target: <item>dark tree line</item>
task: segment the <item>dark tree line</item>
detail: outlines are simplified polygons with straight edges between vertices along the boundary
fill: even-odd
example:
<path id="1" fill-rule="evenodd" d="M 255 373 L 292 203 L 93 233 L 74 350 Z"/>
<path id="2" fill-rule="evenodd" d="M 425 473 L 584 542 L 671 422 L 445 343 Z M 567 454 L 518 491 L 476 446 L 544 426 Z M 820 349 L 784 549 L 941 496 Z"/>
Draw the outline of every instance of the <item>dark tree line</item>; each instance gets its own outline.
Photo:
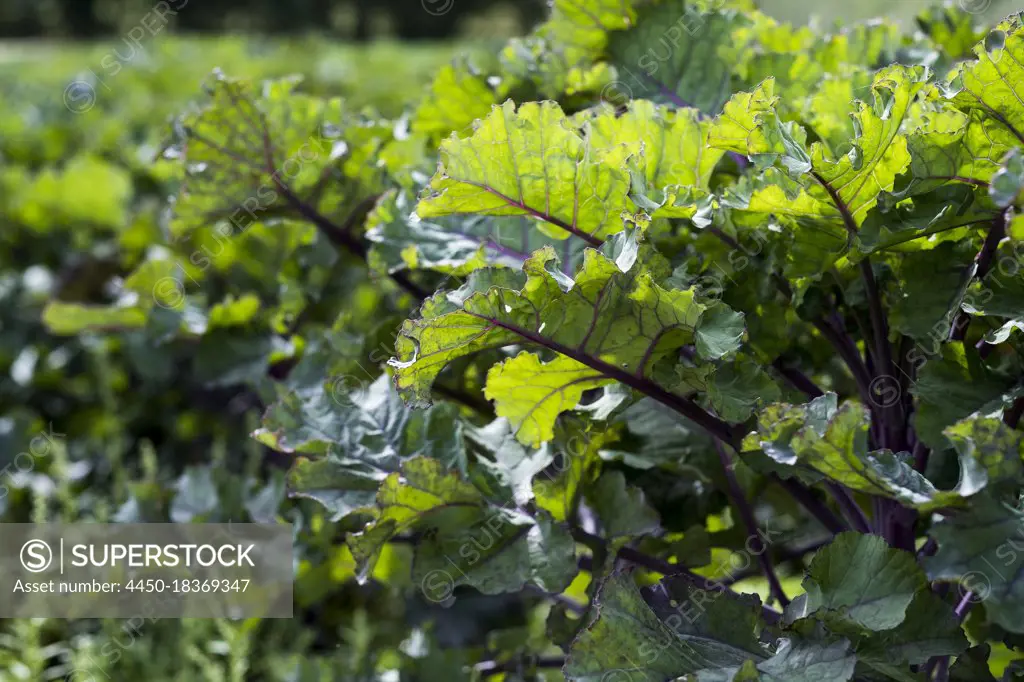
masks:
<path id="1" fill-rule="evenodd" d="M 162 0 L 53 0 L 43 3 L 33 0 L 1 0 L 0 5 L 0 37 L 69 37 L 87 39 L 113 35 L 138 22 L 144 14 L 158 12 L 180 32 L 217 32 L 242 30 L 273 34 L 299 34 L 311 31 L 329 32 L 345 38 L 367 40 L 378 36 L 380 25 L 390 27 L 391 35 L 403 39 L 440 39 L 457 35 L 462 20 L 500 5 L 515 15 L 524 28 L 534 24 L 543 15 L 545 0 Z"/>

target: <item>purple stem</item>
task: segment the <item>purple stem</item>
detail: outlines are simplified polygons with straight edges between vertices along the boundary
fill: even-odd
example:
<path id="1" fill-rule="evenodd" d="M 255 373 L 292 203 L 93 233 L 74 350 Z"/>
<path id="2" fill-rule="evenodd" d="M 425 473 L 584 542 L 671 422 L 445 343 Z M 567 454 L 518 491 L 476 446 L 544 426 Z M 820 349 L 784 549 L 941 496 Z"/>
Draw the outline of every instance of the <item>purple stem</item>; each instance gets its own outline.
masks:
<path id="1" fill-rule="evenodd" d="M 969 591 L 964 594 L 964 595 L 959 603 L 955 608 L 954 612 L 958 620 L 962 621 L 973 603 L 973 592 Z"/>
<path id="2" fill-rule="evenodd" d="M 974 275 L 979 281 L 987 275 L 994 263 L 998 245 L 1005 236 L 1007 213 L 1004 211 L 995 218 L 983 244 L 975 260 L 976 265 Z M 950 335 L 950 340 L 962 342 L 966 337 L 971 318 L 969 314 L 961 310 L 954 321 Z"/>
<path id="3" fill-rule="evenodd" d="M 871 525 L 867 517 L 859 505 L 855 501 L 847 488 L 833 481 L 830 481 L 826 484 L 836 502 L 842 510 L 845 516 L 856 531 L 866 534 L 871 534 Z"/>
<path id="4" fill-rule="evenodd" d="M 730 494 L 754 545 L 753 551 L 757 556 L 769 585 L 771 593 L 783 608 L 788 605 L 789 601 L 783 590 L 765 546 L 751 508 L 736 477 L 733 465 L 728 453 L 722 445 L 716 441 L 715 446 L 722 464 L 729 489 Z"/>

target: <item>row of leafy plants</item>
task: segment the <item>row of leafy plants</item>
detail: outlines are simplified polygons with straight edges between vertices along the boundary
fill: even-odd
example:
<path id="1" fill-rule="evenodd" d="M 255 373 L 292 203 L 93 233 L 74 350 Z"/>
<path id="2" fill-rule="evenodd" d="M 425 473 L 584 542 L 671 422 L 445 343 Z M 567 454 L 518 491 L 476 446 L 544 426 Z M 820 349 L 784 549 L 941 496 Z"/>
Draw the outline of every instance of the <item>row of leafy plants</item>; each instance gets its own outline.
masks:
<path id="1" fill-rule="evenodd" d="M 283 463 L 247 435 L 257 428 L 264 405 L 246 386 L 195 372 L 195 345 L 151 344 L 147 338 L 83 331 L 72 336 L 50 332 L 41 318 L 48 299 L 95 304 L 107 302 L 125 277 L 168 242 L 161 227 L 168 196 L 178 191 L 177 161 L 153 161 L 174 133 L 169 123 L 200 95 L 203 80 L 216 65 L 246 78 L 277 78 L 299 71 L 309 74 L 302 87 L 310 93 L 343 93 L 354 106 L 372 106 L 391 115 L 400 115 L 406 96 L 450 58 L 453 46 L 403 48 L 390 43 L 359 49 L 310 40 L 302 44 L 228 37 L 205 41 L 158 35 L 139 45 L 61 47 L 3 45 L 0 64 L 0 240 L 0 522 L 99 520 L 127 522 L 288 521 L 294 513 L 285 499 Z M 312 508 L 302 518 L 294 621 L 120 621 L 33 619 L 0 622 L 0 678 L 15 680 L 147 679 L 162 682 L 337 679 L 341 671 L 371 671 L 386 647 L 392 668 L 403 657 L 396 647 L 408 634 L 385 618 L 401 601 L 399 596 L 367 598 L 355 584 L 334 532 Z M 355 66 L 366 58 L 387 67 L 387 74 L 365 79 Z"/>
<path id="2" fill-rule="evenodd" d="M 327 542 L 306 555 L 311 571 L 346 570 L 345 590 L 372 605 L 379 622 L 356 675 L 422 679 L 492 677 L 586 680 L 988 680 L 1021 676 L 1021 519 L 1024 291 L 1019 207 L 1024 179 L 1024 25 L 1015 15 L 987 33 L 954 6 L 927 11 L 910 35 L 883 21 L 822 33 L 773 21 L 747 2 L 555 0 L 549 20 L 484 63 L 460 61 L 442 69 L 408 114 L 395 120 L 306 92 L 294 79 L 256 83 L 214 74 L 205 101 L 180 118 L 161 165 L 181 187 L 160 223 L 164 243 L 85 301 L 62 295 L 48 305 L 42 321 L 55 334 L 100 335 L 149 387 L 200 386 L 215 420 L 228 393 L 267 409 L 252 437 L 287 468 L 288 501 L 279 513 Z"/>

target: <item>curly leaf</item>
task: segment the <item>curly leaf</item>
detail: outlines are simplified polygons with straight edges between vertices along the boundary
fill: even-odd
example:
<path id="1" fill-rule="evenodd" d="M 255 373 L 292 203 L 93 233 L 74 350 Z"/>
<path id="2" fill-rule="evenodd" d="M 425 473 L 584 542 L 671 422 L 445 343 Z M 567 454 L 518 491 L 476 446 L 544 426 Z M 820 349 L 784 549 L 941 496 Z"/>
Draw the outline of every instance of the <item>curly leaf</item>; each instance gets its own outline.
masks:
<path id="1" fill-rule="evenodd" d="M 493 89 L 489 87 L 484 77 L 472 72 L 467 64 L 454 63 L 441 68 L 428 88 L 428 93 L 420 102 L 411 121 L 411 127 L 414 132 L 423 134 L 437 142 L 453 132 L 461 133 L 467 131 L 475 120 L 486 116 L 497 97 Z"/>
<path id="2" fill-rule="evenodd" d="M 548 244 L 559 244 L 564 261 L 572 268 L 580 263 L 585 245 L 578 240 L 569 240 L 561 243 L 532 228 L 525 217 L 449 216 L 428 220 L 422 219 L 413 212 L 413 203 L 407 193 L 391 191 L 382 197 L 367 218 L 367 238 L 371 243 L 369 258 L 372 264 L 390 273 L 403 270 L 428 269 L 461 277 L 482 267 L 497 266 L 520 268 L 532 252 Z"/>
<path id="3" fill-rule="evenodd" d="M 693 217 L 702 202 L 709 202 L 709 184 L 712 173 L 725 151 L 707 148 L 710 121 L 702 118 L 699 111 L 689 108 L 673 110 L 667 107 L 660 107 L 647 100 L 631 100 L 624 114 L 618 115 L 609 105 L 585 112 L 585 131 L 596 147 L 614 150 L 617 143 L 628 144 L 634 159 L 642 161 L 634 177 L 630 194 L 637 205 L 657 218 Z"/>
<path id="4" fill-rule="evenodd" d="M 735 209 L 756 214 L 769 214 L 781 220 L 789 229 L 794 245 L 787 269 L 791 275 L 816 275 L 842 255 L 882 193 L 893 190 L 896 177 L 905 171 L 910 162 L 906 140 L 899 130 L 912 101 L 925 84 L 927 69 L 891 66 L 876 74 L 871 90 L 873 97 L 871 103 L 857 102 L 852 115 L 856 132 L 849 152 L 835 159 L 824 143 L 814 143 L 808 151 L 802 142 L 806 135 L 801 129 L 780 122 L 770 88 L 739 95 L 728 105 L 710 141 L 711 145 L 743 152 L 785 168 L 788 173 L 766 173 L 751 186 L 733 191 L 726 204 Z"/>
<path id="5" fill-rule="evenodd" d="M 967 481 L 953 491 L 940 491 L 926 478 L 914 469 L 906 454 L 899 454 L 886 450 L 869 452 L 868 437 L 870 418 L 867 409 L 859 403 L 847 402 L 836 411 L 834 394 L 817 399 L 806 406 L 772 405 L 761 414 L 756 432 L 747 436 L 743 443 L 745 451 L 759 449 L 778 463 L 794 467 L 792 473 L 801 474 L 800 467 L 807 467 L 853 490 L 897 500 L 908 507 L 929 510 L 958 503 L 964 497 L 980 490 L 971 465 Z"/>
<path id="6" fill-rule="evenodd" d="M 613 382 L 600 372 L 566 356 L 560 356 L 550 362 L 542 363 L 537 356 L 528 352 L 524 352 L 493 367 L 488 371 L 485 396 L 494 401 L 497 414 L 509 419 L 521 442 L 535 447 L 552 439 L 555 420 L 560 413 L 574 409 L 586 391 Z"/>
<path id="7" fill-rule="evenodd" d="M 602 254 L 588 249 L 583 266 L 565 291 L 561 286 L 565 277 L 548 271 L 555 254 L 549 247 L 534 254 L 524 266 L 526 279 L 494 281 L 494 271 L 478 271 L 462 289 L 448 296 L 440 295 L 425 303 L 419 319 L 406 321 L 396 342 L 395 379 L 400 391 L 415 403 L 427 403 L 434 378 L 453 360 L 486 349 L 526 343 L 556 352 L 561 358 L 547 364 L 522 356 L 489 373 L 487 393 L 519 428 L 517 435 L 523 443 L 536 443 L 548 435 L 559 411 L 573 407 L 583 389 L 617 381 L 639 389 L 658 392 L 666 400 L 677 400 L 650 378 L 658 361 L 694 341 L 706 307 L 696 299 L 695 290 L 667 290 L 656 284 L 649 270 L 637 265 L 626 274 Z M 710 324 L 722 324 L 717 315 Z"/>
<path id="8" fill-rule="evenodd" d="M 361 186 L 374 180 L 379 173 L 368 160 L 390 133 L 386 129 L 350 121 L 339 99 L 325 100 L 296 92 L 296 79 L 264 83 L 262 89 L 252 83 L 229 79 L 217 73 L 208 88 L 210 98 L 201 108 L 177 122 L 182 140 L 180 152 L 186 162 L 185 182 L 174 208 L 173 231 L 180 234 L 224 220 L 225 237 L 234 230 L 242 232 L 256 220 L 306 218 L 309 209 L 342 222 L 363 198 Z"/>
<path id="9" fill-rule="evenodd" d="M 594 245 L 599 245 L 607 236 L 623 229 L 623 212 L 634 213 L 635 209 L 628 197 L 629 177 L 623 166 L 631 150 L 623 143 L 612 149 L 598 149 L 575 128 L 555 102 L 525 103 L 517 109 L 510 100 L 503 105 L 494 107 L 469 138 L 451 137 L 441 145 L 441 165 L 416 209 L 421 219 L 458 214 L 474 214 L 498 216 L 529 216 L 540 221 L 537 227 L 553 238 L 563 239 L 575 235 Z"/>
<path id="10" fill-rule="evenodd" d="M 1001 24 L 973 49 L 978 59 L 962 63 L 949 81 L 942 85 L 942 93 L 963 111 L 977 110 L 997 121 L 1019 141 L 1024 143 L 1024 106 L 1022 106 L 1019 85 L 1024 79 L 1024 27 L 1018 17 L 1014 17 Z"/>
<path id="11" fill-rule="evenodd" d="M 991 180 L 1002 159 L 1017 142 L 1007 130 L 995 120 L 976 110 L 965 113 L 950 108 L 924 114 L 920 126 L 906 136 L 911 162 L 907 173 L 908 185 L 897 193 L 900 198 L 926 193 L 948 182 L 958 182 L 982 186 Z"/>
<path id="12" fill-rule="evenodd" d="M 458 470 L 466 470 L 466 455 L 457 408 L 449 404 L 435 406 L 427 411 L 409 409 L 396 392 L 385 374 L 364 389 L 353 386 L 354 378 L 340 377 L 309 390 L 287 392 L 266 411 L 261 429 L 252 434 L 257 440 L 282 452 L 307 454 L 289 474 L 289 492 L 292 496 L 315 498 L 340 517 L 372 502 L 374 491 L 387 476 L 400 470 L 402 463 L 418 456 L 433 457 Z"/>
<path id="13" fill-rule="evenodd" d="M 415 549 L 413 576 L 430 600 L 443 602 L 458 585 L 468 585 L 489 594 L 519 590 L 528 582 L 550 592 L 560 592 L 568 586 L 576 572 L 572 538 L 564 527 L 556 526 L 543 513 L 535 519 L 512 509 L 490 503 L 474 485 L 464 481 L 440 462 L 426 458 L 414 458 L 404 463 L 400 472 L 389 475 L 381 485 L 377 495 L 378 516 L 362 532 L 350 535 L 347 542 L 357 565 L 357 577 L 363 581 L 371 573 L 382 545 L 402 531 L 425 534 Z M 448 594 L 437 594 L 446 586 Z"/>
<path id="14" fill-rule="evenodd" d="M 628 28 L 635 23 L 635 13 L 632 0 L 590 0 L 583 2 L 576 0 L 552 0 L 550 18 L 538 27 L 534 34 L 545 42 L 546 51 L 551 53 L 543 56 L 543 62 L 549 70 L 554 62 L 560 62 L 563 70 L 567 71 L 573 67 L 579 67 L 597 56 L 607 43 L 610 32 Z"/>

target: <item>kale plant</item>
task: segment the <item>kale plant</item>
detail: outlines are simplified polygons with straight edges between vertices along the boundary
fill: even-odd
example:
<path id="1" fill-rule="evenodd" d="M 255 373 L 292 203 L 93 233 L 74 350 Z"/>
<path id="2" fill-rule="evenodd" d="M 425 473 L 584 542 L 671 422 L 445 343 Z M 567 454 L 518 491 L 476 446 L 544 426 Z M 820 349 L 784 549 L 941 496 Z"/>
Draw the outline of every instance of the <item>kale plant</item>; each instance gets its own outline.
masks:
<path id="1" fill-rule="evenodd" d="M 95 327 L 160 343 L 191 343 L 209 383 L 249 386 L 268 407 L 254 438 L 290 458 L 289 490 L 307 516 L 321 504 L 336 550 L 320 558 L 368 587 L 365 598 L 390 604 L 370 677 L 398 668 L 402 679 L 566 679 L 584 682 L 934 680 L 976 681 L 1024 677 L 1024 627 L 1024 431 L 1024 217 L 1024 17 L 1012 16 L 986 34 L 967 12 L 949 6 L 924 12 L 911 36 L 883 20 L 824 33 L 776 22 L 748 1 L 554 0 L 549 20 L 496 55 L 447 65 L 398 121 L 308 94 L 292 80 L 254 84 L 215 74 L 205 101 L 180 119 L 170 157 L 183 161 L 167 251 L 144 262 L 124 285 L 136 294 L 105 308 L 53 303 L 46 317 L 68 333 Z"/>

